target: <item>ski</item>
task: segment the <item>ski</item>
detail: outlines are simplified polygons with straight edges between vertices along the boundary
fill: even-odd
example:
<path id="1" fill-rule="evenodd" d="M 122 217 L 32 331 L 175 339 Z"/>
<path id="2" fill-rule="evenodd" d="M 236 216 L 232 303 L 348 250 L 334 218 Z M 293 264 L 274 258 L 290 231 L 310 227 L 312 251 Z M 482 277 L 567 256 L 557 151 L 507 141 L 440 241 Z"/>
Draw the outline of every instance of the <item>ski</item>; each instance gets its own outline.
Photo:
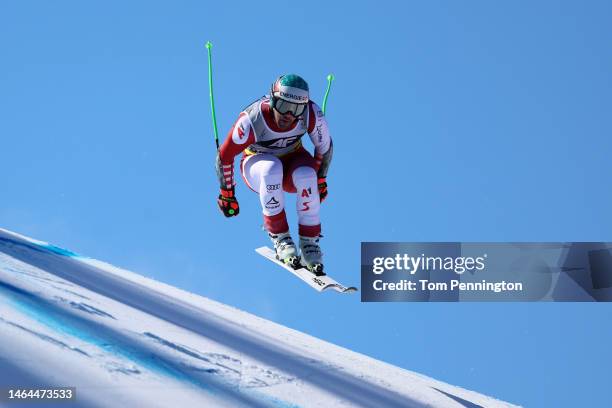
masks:
<path id="1" fill-rule="evenodd" d="M 358 291 L 356 287 L 347 287 L 339 283 L 327 275 L 317 276 L 313 273 L 303 266 L 296 269 L 276 259 L 275 251 L 266 246 L 255 249 L 255 251 L 264 257 L 282 267 L 290 272 L 319 292 L 322 292 L 326 290 L 333 290 L 342 293 L 349 293 Z"/>

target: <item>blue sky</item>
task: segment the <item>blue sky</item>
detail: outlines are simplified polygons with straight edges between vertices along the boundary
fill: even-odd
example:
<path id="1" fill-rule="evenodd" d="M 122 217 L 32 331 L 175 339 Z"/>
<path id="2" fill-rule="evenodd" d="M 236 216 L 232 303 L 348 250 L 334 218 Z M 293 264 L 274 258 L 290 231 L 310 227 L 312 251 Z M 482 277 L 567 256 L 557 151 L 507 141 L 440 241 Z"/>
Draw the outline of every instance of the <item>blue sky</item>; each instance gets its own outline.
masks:
<path id="1" fill-rule="evenodd" d="M 218 124 L 223 137 L 243 107 L 266 92 L 276 75 L 297 72 L 309 81 L 314 99 L 321 102 L 328 72 L 336 75 L 327 110 L 336 152 L 328 178 L 330 195 L 322 210 L 326 269 L 343 282 L 359 285 L 360 241 L 610 241 L 612 228 L 611 154 L 612 35 L 610 2 L 520 1 L 359 2 L 350 6 L 314 1 L 272 5 L 233 1 L 231 7 L 209 2 L 133 2 L 21 1 L 0 4 L 0 127 L 3 188 L 0 203 L 0 226 L 104 260 L 237 307 L 335 343 L 442 380 L 526 406 L 600 406 L 606 402 L 607 368 L 612 362 L 612 310 L 608 304 L 361 304 L 358 296 L 319 295 L 256 254 L 253 249 L 268 242 L 262 230 L 258 198 L 239 181 L 240 216 L 227 221 L 216 208 L 215 150 L 208 99 L 205 41 L 213 41 Z"/>

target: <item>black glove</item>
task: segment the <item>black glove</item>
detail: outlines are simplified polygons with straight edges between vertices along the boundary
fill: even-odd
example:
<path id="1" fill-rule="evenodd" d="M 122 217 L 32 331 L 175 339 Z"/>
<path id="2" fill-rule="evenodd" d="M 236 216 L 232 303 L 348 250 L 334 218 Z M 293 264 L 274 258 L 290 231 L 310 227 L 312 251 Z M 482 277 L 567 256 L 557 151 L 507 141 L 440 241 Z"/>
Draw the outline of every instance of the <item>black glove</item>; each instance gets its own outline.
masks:
<path id="1" fill-rule="evenodd" d="M 235 197 L 234 192 L 234 188 L 228 189 L 221 187 L 217 202 L 219 207 L 223 214 L 227 217 L 237 216 L 239 213 L 239 206 L 238 202 Z"/>

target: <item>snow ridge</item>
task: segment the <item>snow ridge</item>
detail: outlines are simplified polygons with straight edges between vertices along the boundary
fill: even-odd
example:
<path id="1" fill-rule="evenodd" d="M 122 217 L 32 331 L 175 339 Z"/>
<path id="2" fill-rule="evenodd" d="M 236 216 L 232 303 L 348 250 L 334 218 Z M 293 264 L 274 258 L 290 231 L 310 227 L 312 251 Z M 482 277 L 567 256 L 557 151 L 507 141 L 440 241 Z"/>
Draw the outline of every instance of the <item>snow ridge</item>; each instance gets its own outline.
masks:
<path id="1" fill-rule="evenodd" d="M 474 392 L 455 387 L 336 346 L 227 306 L 49 244 L 0 229 L 0 385 L 26 386 L 77 386 L 77 406 L 116 406 L 120 403 L 164 407 L 181 405 L 267 407 L 317 407 L 346 406 L 375 407 L 505 407 L 515 406 Z"/>

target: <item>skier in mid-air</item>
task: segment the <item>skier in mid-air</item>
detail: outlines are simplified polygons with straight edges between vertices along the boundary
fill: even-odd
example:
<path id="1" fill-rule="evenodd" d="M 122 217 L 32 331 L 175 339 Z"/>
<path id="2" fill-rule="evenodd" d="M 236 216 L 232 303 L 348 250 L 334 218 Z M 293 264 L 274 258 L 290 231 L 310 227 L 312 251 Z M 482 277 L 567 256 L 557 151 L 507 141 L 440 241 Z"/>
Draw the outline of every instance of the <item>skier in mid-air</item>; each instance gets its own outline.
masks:
<path id="1" fill-rule="evenodd" d="M 259 194 L 263 211 L 264 225 L 273 243 L 277 258 L 286 264 L 296 267 L 300 266 L 300 255 L 291 237 L 285 211 L 284 192 L 297 193 L 297 204 L 299 243 L 302 262 L 314 274 L 323 274 L 323 261 L 319 241 L 321 235 L 320 204 L 327 196 L 326 176 L 332 157 L 332 142 L 325 117 L 319 106 L 309 99 L 309 86 L 299 75 L 290 74 L 280 76 L 272 85 L 270 93 L 252 103 L 243 110 L 218 151 L 216 163 L 218 177 L 221 185 L 218 204 L 225 217 L 238 216 L 239 206 L 235 195 L 234 157 L 243 151 L 240 169 L 247 186 Z M 314 158 L 302 145 L 301 139 L 307 132 L 315 147 Z"/>

